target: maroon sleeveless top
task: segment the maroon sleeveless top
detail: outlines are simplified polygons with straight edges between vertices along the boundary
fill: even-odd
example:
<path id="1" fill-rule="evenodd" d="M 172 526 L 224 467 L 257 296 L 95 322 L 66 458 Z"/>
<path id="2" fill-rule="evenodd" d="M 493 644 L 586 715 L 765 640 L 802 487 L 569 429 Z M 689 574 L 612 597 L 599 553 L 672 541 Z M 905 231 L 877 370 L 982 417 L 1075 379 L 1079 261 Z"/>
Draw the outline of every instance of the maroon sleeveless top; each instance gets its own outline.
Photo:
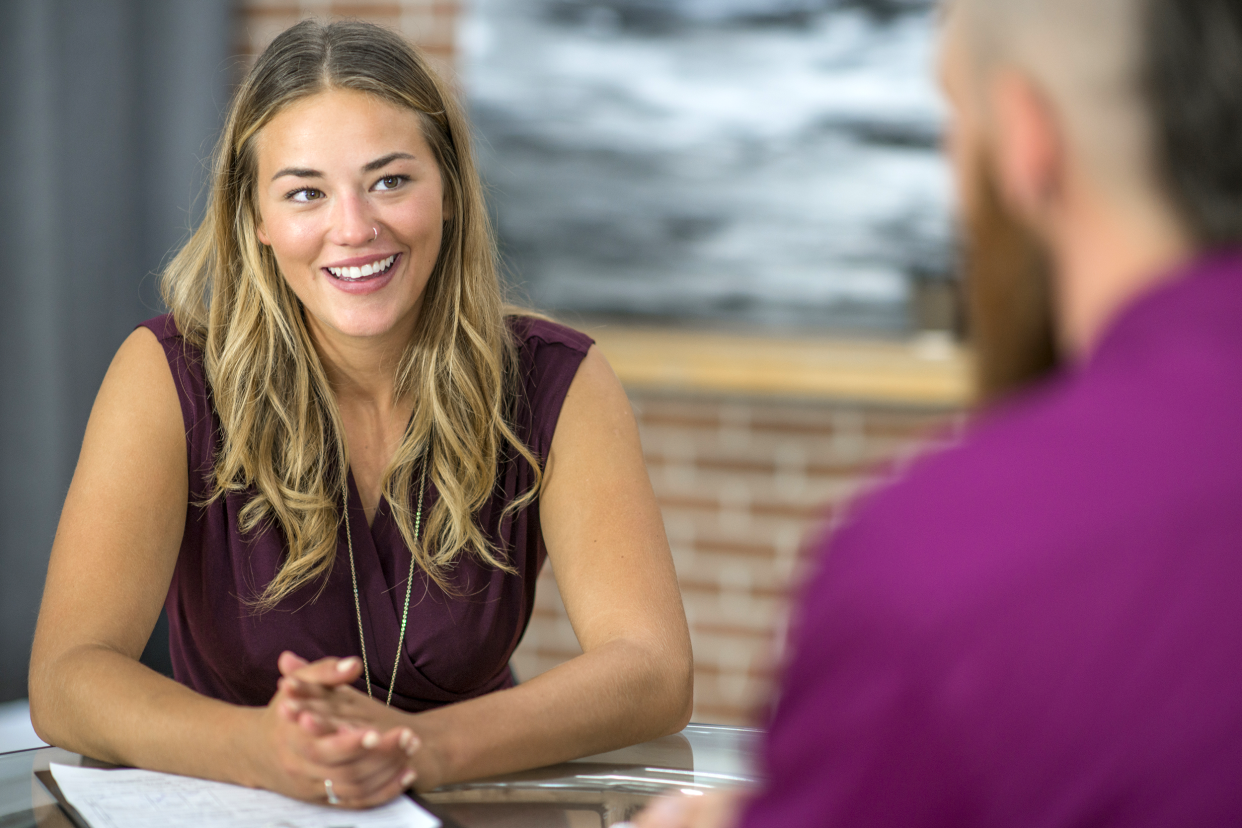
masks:
<path id="1" fill-rule="evenodd" d="M 240 492 L 199 507 L 210 494 L 210 477 L 220 426 L 205 377 L 201 352 L 181 337 L 170 314 L 143 323 L 161 341 L 176 383 L 186 429 L 190 492 L 184 534 L 165 605 L 169 620 L 171 657 L 176 680 L 205 695 L 240 705 L 265 705 L 276 691 L 278 654 L 288 649 L 307 659 L 360 654 L 344 525 L 339 530 L 337 556 L 328 576 L 287 597 L 273 610 L 258 612 L 250 604 L 273 578 L 284 558 L 284 536 L 278 529 L 242 535 L 237 518 L 249 495 Z M 505 506 L 533 485 L 533 469 L 522 458 L 502 457 L 495 490 L 476 517 L 485 534 L 517 570 L 512 576 L 464 554 L 451 571 L 452 594 L 445 592 L 416 568 L 405 637 L 392 704 L 410 712 L 472 698 L 514 684 L 508 662 L 530 619 L 537 576 L 546 554 L 540 526 L 538 501 L 515 515 L 504 516 Z M 348 480 L 350 522 L 368 661 L 375 696 L 386 697 L 396 652 L 411 556 L 387 504 L 382 498 L 370 528 L 351 474 Z M 517 434 L 542 462 L 546 461 L 565 394 L 592 341 L 587 336 L 551 322 L 514 317 L 508 321 L 519 345 L 519 392 L 513 424 Z M 429 482 L 423 512 L 435 502 L 436 492 Z"/>

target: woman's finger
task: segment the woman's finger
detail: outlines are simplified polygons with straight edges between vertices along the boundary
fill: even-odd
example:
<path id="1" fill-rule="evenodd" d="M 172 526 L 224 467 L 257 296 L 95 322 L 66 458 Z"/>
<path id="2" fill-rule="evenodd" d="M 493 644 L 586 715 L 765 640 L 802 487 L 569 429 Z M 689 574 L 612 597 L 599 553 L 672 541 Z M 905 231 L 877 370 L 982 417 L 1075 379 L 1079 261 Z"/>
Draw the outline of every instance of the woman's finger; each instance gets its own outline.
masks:
<path id="1" fill-rule="evenodd" d="M 327 658 L 302 667 L 286 677 L 295 686 L 299 684 L 317 685 L 323 688 L 331 689 L 350 685 L 362 675 L 363 669 L 361 660 L 355 656 L 343 659 Z"/>
<path id="2" fill-rule="evenodd" d="M 310 737 L 324 737 L 340 731 L 343 725 L 335 722 L 329 718 L 318 715 L 310 711 L 304 710 L 297 715 L 297 723 Z"/>
<path id="3" fill-rule="evenodd" d="M 418 775 L 407 763 L 407 757 L 402 753 L 372 751 L 359 760 L 343 765 L 324 767 L 317 772 L 324 777 L 332 780 L 334 792 L 344 805 L 351 807 L 363 807 L 387 801 L 402 790 L 413 785 Z"/>
<path id="4" fill-rule="evenodd" d="M 332 689 L 321 688 L 321 692 L 301 694 L 288 691 L 287 698 L 293 710 L 298 712 L 307 711 L 336 723 L 347 723 L 359 727 L 371 727 L 387 729 L 392 719 L 392 711 L 353 688 L 347 686 Z"/>
<path id="5" fill-rule="evenodd" d="M 340 766 L 361 761 L 368 755 L 393 757 L 394 761 L 404 762 L 417 751 L 420 743 L 416 735 L 408 728 L 395 728 L 388 731 L 379 731 L 372 728 L 360 729 L 344 726 L 334 733 L 315 740 L 313 746 L 313 756 L 317 762 L 327 766 Z"/>
<path id="6" fill-rule="evenodd" d="M 415 772 L 407 767 L 398 767 L 395 772 L 379 774 L 369 779 L 355 783 L 337 783 L 334 779 L 333 786 L 341 807 L 357 809 L 367 808 L 386 803 L 412 786 L 416 778 Z"/>
<path id="7" fill-rule="evenodd" d="M 370 730 L 337 733 L 320 739 L 304 738 L 292 738 L 283 745 L 289 771 L 296 777 L 313 780 L 332 779 L 342 794 L 357 799 L 360 791 L 370 792 L 387 783 L 392 776 L 404 772 L 409 757 L 399 748 L 396 736 L 385 739 L 377 734 L 369 740 Z"/>
<path id="8" fill-rule="evenodd" d="M 335 688 L 325 686 L 321 684 L 305 681 L 295 676 L 282 676 L 277 683 L 278 689 L 291 697 L 301 699 L 324 698 Z"/>
<path id="9" fill-rule="evenodd" d="M 333 658 L 325 658 L 306 665 L 288 675 L 301 681 L 331 687 L 351 684 L 362 674 L 363 668 L 361 660 L 356 655 L 341 659 Z"/>
<path id="10" fill-rule="evenodd" d="M 289 675 L 311 663 L 291 651 L 283 651 L 278 658 L 278 669 L 282 675 Z"/>
<path id="11" fill-rule="evenodd" d="M 319 722 L 326 723 L 331 727 L 346 726 L 357 728 L 375 727 L 373 723 L 357 713 L 351 706 L 335 703 L 330 699 L 319 699 L 300 697 L 291 695 L 283 701 L 283 708 L 291 711 L 294 716 L 315 722 L 317 726 L 307 731 L 321 736 L 318 726 Z"/>
<path id="12" fill-rule="evenodd" d="M 290 724 L 296 724 L 301 708 L 286 698 L 278 697 L 273 703 L 274 711 L 279 719 Z"/>
<path id="13" fill-rule="evenodd" d="M 394 751 L 390 743 L 373 748 L 368 755 L 348 764 L 332 767 L 327 770 L 349 800 L 371 800 L 378 792 L 408 776 L 408 782 L 400 785 L 401 789 L 413 783 L 417 776 L 412 769 L 407 756 L 402 751 Z"/>

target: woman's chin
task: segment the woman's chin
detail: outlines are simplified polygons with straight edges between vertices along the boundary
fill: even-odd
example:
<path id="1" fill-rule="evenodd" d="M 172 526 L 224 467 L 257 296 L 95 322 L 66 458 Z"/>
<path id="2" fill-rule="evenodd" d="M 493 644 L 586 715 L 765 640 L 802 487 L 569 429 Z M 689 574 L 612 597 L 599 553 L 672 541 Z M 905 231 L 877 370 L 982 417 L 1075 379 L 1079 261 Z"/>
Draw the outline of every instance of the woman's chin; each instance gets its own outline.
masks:
<path id="1" fill-rule="evenodd" d="M 403 334 L 407 336 L 412 335 L 412 328 L 407 321 L 388 312 L 383 314 L 353 314 L 327 319 L 317 319 L 314 326 L 316 335 L 355 341 L 380 341 Z"/>
<path id="2" fill-rule="evenodd" d="M 350 296 L 312 291 L 303 299 L 304 308 L 317 336 L 350 340 L 386 340 L 395 336 L 412 336 L 421 305 L 421 296 L 409 296 L 410 291 L 405 281 L 395 280 L 387 291 L 366 296 Z"/>

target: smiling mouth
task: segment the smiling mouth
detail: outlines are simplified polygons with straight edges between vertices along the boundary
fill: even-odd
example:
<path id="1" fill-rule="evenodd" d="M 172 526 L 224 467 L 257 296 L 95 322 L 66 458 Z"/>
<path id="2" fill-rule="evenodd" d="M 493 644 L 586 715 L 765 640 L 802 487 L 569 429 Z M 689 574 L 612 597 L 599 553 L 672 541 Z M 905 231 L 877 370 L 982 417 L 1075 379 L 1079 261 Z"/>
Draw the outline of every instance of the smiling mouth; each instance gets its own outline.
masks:
<path id="1" fill-rule="evenodd" d="M 386 258 L 360 267 L 329 267 L 325 268 L 332 276 L 343 281 L 354 282 L 383 275 L 388 272 L 396 261 L 398 254 L 394 254 Z"/>

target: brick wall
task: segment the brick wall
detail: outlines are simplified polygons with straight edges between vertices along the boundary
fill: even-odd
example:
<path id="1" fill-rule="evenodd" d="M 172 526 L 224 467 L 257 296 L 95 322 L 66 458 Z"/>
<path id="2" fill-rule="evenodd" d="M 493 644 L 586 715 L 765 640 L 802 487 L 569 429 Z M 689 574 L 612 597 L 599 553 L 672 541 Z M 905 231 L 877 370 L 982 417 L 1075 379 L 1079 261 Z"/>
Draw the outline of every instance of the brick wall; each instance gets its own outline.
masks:
<path id="1" fill-rule="evenodd" d="M 455 26 L 460 7 L 458 0 L 331 0 L 240 0 L 238 7 L 239 23 L 237 30 L 239 39 L 234 52 L 242 57 L 245 68 L 282 31 L 305 17 L 332 18 L 359 18 L 391 27 L 401 32 L 440 64 L 441 68 L 451 66 L 455 52 Z"/>
<path id="2" fill-rule="evenodd" d="M 695 659 L 695 721 L 731 724 L 756 723 L 767 698 L 784 631 L 790 590 L 797 582 L 809 543 L 822 533 L 835 509 L 857 491 L 880 465 L 920 448 L 952 418 L 946 409 L 867 405 L 836 402 L 785 402 L 761 399 L 724 399 L 680 394 L 631 392 L 651 479 L 661 506 L 691 629 Z M 520 678 L 528 679 L 580 653 L 549 567 L 540 579 L 534 618 L 512 662 Z"/>

